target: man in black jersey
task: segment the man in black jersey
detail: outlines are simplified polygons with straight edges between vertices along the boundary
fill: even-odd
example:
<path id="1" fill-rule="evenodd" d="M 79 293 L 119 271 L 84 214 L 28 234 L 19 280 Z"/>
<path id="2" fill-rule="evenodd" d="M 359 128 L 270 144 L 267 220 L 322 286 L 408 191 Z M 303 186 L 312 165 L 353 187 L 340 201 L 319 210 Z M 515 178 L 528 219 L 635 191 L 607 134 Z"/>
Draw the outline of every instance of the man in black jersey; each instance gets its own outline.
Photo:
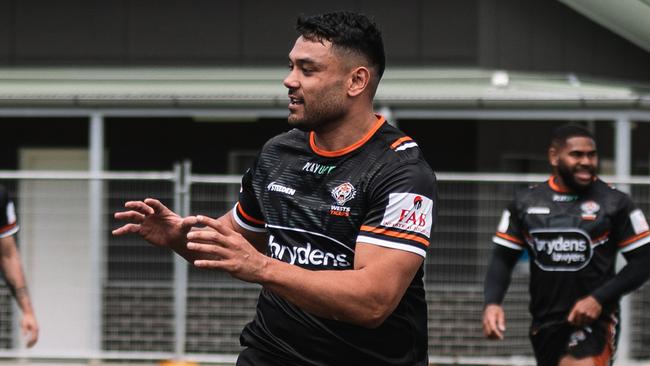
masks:
<path id="1" fill-rule="evenodd" d="M 609 186 L 596 177 L 598 158 L 594 136 L 587 130 L 578 126 L 566 125 L 555 130 L 547 153 L 554 173 L 549 180 L 519 193 L 505 211 L 493 240 L 496 244 L 485 279 L 485 307 L 483 317 L 483 330 L 487 338 L 503 339 L 505 330 L 505 315 L 501 305 L 510 281 L 511 272 L 522 251 L 527 250 L 530 256 L 530 310 L 533 317 L 530 336 L 538 365 L 549 366 L 590 365 L 606 365 L 611 363 L 616 347 L 619 305 L 620 297 L 637 288 L 650 277 L 650 230 L 642 211 L 636 207 L 627 195 Z M 619 273 L 615 272 L 617 252 L 623 253 L 627 263 Z"/>
<path id="2" fill-rule="evenodd" d="M 20 256 L 17 247 L 14 235 L 19 229 L 16 219 L 14 204 L 5 188 L 0 185 L 0 268 L 2 269 L 7 285 L 23 314 L 20 324 L 21 329 L 26 341 L 27 347 L 31 347 L 37 342 L 39 329 L 31 303 L 27 287 L 22 268 Z"/>
<path id="3" fill-rule="evenodd" d="M 245 349 L 238 358 L 237 365 L 427 365 L 427 313 L 423 281 L 423 262 L 436 218 L 437 204 L 435 175 L 423 158 L 417 143 L 373 112 L 373 99 L 384 70 L 385 59 L 381 35 L 375 24 L 362 15 L 346 11 L 299 18 L 297 25 L 298 37 L 289 55 L 289 73 L 283 82 L 288 91 L 289 124 L 295 129 L 271 139 L 265 144 L 252 167 L 244 175 L 239 199 L 232 211 L 217 219 L 200 216 L 181 218 L 153 199 L 125 203 L 128 210 L 114 216 L 129 222 L 114 231 L 115 235 L 137 233 L 153 244 L 170 248 L 198 267 L 226 271 L 236 278 L 263 285 L 255 318 L 243 330 L 240 340 Z"/>

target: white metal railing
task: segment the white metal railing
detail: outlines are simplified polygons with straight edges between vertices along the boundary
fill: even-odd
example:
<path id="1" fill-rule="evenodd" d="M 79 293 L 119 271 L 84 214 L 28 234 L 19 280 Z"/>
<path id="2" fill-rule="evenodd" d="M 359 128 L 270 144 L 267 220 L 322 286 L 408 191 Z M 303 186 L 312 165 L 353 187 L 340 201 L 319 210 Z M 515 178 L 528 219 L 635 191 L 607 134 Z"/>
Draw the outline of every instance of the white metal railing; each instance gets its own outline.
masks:
<path id="1" fill-rule="evenodd" d="M 185 351 L 186 335 L 186 294 L 188 283 L 186 261 L 176 259 L 174 263 L 173 287 L 175 296 L 174 307 L 174 351 L 158 352 L 108 351 L 100 349 L 46 351 L 40 352 L 25 350 L 21 348 L 0 351 L 0 358 L 43 359 L 129 360 L 191 359 L 199 362 L 220 363 L 233 363 L 236 358 L 235 353 L 223 354 L 190 354 Z M 68 171 L 0 171 L 0 184 L 4 181 L 104 181 L 147 182 L 163 181 L 173 184 L 174 210 L 183 215 L 189 214 L 192 195 L 191 187 L 196 184 L 213 185 L 238 185 L 242 177 L 234 175 L 199 175 L 191 173 L 191 164 L 177 164 L 174 171 L 162 172 L 90 172 Z M 456 183 L 481 184 L 508 184 L 540 182 L 549 178 L 547 174 L 538 174 L 453 173 L 437 173 L 439 184 Z M 431 354 L 430 359 L 432 363 L 476 365 L 490 364 L 497 365 L 532 365 L 535 361 L 530 357 L 519 356 L 501 357 L 490 357 L 443 356 Z M 650 177 L 634 176 L 630 177 L 602 176 L 603 180 L 616 184 L 650 186 Z M 622 365 L 633 365 L 642 362 L 620 357 L 617 364 Z M 622 341 L 630 342 L 630 326 L 624 324 Z M 93 224 L 90 230 L 100 231 L 105 224 L 101 222 Z"/>

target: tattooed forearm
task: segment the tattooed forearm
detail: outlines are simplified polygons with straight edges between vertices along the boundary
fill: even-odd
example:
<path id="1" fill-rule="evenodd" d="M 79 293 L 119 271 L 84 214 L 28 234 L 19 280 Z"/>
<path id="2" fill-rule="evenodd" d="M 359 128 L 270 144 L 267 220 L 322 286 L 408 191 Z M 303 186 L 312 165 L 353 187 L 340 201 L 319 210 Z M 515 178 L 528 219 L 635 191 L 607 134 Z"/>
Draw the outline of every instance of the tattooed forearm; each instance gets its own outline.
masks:
<path id="1" fill-rule="evenodd" d="M 26 286 L 19 287 L 17 288 L 13 285 L 12 284 L 8 284 L 9 289 L 12 294 L 14 298 L 19 299 L 27 297 L 28 298 L 29 296 L 28 291 Z"/>

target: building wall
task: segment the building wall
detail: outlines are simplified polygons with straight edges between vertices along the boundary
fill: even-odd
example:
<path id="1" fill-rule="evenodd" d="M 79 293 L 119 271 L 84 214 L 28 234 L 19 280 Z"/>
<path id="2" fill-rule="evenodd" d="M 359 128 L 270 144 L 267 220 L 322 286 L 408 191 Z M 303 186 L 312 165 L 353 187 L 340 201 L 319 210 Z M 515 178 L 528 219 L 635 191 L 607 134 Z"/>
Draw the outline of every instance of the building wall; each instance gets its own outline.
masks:
<path id="1" fill-rule="evenodd" d="M 467 66 L 516 70 L 555 71 L 650 80 L 650 54 L 556 1 L 540 0 L 350 0 L 313 1 L 262 0 L 219 1 L 207 0 L 64 0 L 49 2 L 37 0 L 0 0 L 0 66 L 55 65 L 270 65 L 283 64 L 295 38 L 294 26 L 296 16 L 301 13 L 310 14 L 339 9 L 362 11 L 374 17 L 383 28 L 389 65 Z"/>

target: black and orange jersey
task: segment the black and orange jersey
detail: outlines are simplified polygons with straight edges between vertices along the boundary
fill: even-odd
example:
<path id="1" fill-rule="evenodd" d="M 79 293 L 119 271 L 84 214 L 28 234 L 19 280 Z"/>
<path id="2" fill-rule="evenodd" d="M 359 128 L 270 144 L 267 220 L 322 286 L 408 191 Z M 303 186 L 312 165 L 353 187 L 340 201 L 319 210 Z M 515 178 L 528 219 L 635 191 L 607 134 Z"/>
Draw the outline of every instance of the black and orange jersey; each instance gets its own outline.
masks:
<path id="1" fill-rule="evenodd" d="M 14 205 L 8 193 L 4 187 L 0 185 L 0 238 L 11 236 L 17 232 L 19 228 L 16 221 L 16 217 L 15 212 Z"/>
<path id="2" fill-rule="evenodd" d="M 513 201 L 504 212 L 493 240 L 497 244 L 516 250 L 527 250 L 530 257 L 530 291 L 531 297 L 530 310 L 536 322 L 546 322 L 550 320 L 565 317 L 578 299 L 589 295 L 615 276 L 617 252 L 630 252 L 650 242 L 650 230 L 642 211 L 635 206 L 629 196 L 598 179 L 587 191 L 581 194 L 574 194 L 561 190 L 551 178 L 545 183 L 531 187 L 518 193 Z M 604 312 L 614 312 L 618 304 L 609 304 Z"/>
<path id="3" fill-rule="evenodd" d="M 356 244 L 360 242 L 410 252 L 425 258 L 437 212 L 436 183 L 434 173 L 424 160 L 416 142 L 385 122 L 379 115 L 376 124 L 361 140 L 348 148 L 337 151 L 324 151 L 315 146 L 313 134 L 295 129 L 272 139 L 266 143 L 251 169 L 244 175 L 239 201 L 232 212 L 239 225 L 251 231 L 268 232 L 268 255 L 279 260 L 311 270 L 344 270 L 353 268 Z M 300 309 L 269 291 L 262 290 L 255 319 L 244 328 L 241 339 L 243 345 L 258 348 L 291 360 L 300 365 L 425 365 L 427 361 L 427 314 L 423 282 L 423 271 L 421 267 L 392 315 L 378 329 L 368 329 L 315 316 Z"/>

